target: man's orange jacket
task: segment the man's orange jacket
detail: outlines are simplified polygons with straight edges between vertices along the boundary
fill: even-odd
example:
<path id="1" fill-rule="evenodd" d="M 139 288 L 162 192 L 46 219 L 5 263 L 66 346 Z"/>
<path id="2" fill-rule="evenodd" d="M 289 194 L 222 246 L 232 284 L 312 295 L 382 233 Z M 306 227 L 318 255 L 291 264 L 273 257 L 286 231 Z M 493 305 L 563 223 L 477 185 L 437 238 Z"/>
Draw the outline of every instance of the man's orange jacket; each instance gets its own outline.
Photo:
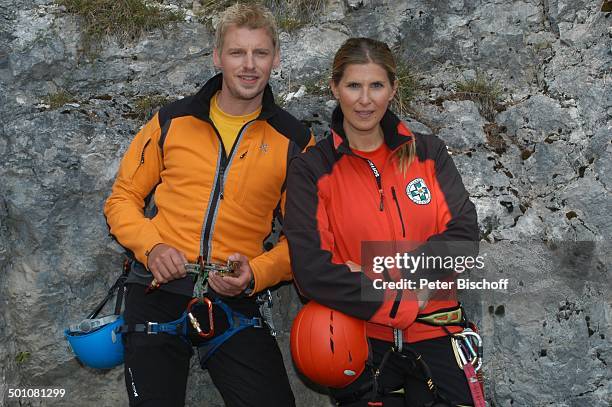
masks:
<path id="1" fill-rule="evenodd" d="M 148 253 L 156 244 L 165 243 L 183 252 L 190 262 L 195 262 L 201 255 L 204 261 L 224 263 L 232 253 L 238 252 L 248 256 L 254 274 L 255 292 L 292 278 L 286 241 L 283 236 L 271 251 L 264 251 L 263 243 L 270 234 L 274 214 L 281 214 L 284 206 L 285 184 L 288 163 L 291 157 L 298 154 L 313 140 L 309 130 L 295 118 L 275 104 L 271 89 L 267 86 L 263 96 L 262 111 L 257 119 L 244 125 L 230 151 L 226 151 L 209 115 L 211 97 L 222 87 L 222 77 L 220 73 L 208 81 L 198 93 L 165 106 L 140 130 L 123 157 L 111 195 L 106 202 L 104 210 L 111 233 L 121 245 L 131 251 L 138 262 L 146 265 Z M 187 285 L 179 280 L 165 285 L 168 290 L 190 295 Z M 155 212 L 152 217 L 145 216 L 145 206 L 154 192 Z"/>

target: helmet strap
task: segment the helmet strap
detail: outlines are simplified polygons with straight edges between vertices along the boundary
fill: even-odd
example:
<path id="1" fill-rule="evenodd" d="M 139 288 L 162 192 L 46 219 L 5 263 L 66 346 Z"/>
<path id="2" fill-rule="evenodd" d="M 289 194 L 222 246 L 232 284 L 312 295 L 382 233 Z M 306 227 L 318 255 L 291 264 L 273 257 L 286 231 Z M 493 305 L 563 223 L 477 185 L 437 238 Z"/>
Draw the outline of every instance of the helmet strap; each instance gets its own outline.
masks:
<path id="1" fill-rule="evenodd" d="M 87 319 L 92 319 L 96 318 L 105 305 L 115 294 L 117 292 L 114 314 L 119 316 L 121 313 L 121 309 L 123 300 L 124 292 L 124 287 L 127 276 L 130 269 L 130 265 L 129 260 L 125 260 L 122 273 L 117 279 L 108 292 L 106 296 L 86 318 Z"/>

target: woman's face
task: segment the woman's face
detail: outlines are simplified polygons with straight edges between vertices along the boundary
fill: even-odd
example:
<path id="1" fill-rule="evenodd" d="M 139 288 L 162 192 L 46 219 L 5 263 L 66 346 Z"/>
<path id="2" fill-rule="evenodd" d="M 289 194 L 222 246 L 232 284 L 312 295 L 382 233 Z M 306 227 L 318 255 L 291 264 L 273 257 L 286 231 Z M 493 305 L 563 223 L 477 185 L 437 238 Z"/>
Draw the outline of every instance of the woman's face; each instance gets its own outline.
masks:
<path id="1" fill-rule="evenodd" d="M 377 128 L 390 102 L 394 97 L 397 87 L 397 83 L 390 83 L 387 73 L 383 67 L 374 63 L 352 64 L 347 66 L 341 79 L 337 85 L 332 81 L 331 86 L 334 96 L 338 100 L 344 116 L 344 129 L 347 134 L 369 133 Z"/>

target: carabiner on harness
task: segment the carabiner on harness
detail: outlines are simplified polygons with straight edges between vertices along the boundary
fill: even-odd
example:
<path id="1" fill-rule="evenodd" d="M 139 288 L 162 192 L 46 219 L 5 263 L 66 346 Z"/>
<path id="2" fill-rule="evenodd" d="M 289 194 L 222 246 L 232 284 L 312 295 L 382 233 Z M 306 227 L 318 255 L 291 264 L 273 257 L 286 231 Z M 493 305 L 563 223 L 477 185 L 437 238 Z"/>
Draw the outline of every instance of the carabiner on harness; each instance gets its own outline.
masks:
<path id="1" fill-rule="evenodd" d="M 462 368 L 468 362 L 473 365 L 476 372 L 482 367 L 483 345 L 482 339 L 479 334 L 474 331 L 470 328 L 466 328 L 461 332 L 451 336 L 451 340 L 459 368 Z"/>
<path id="2" fill-rule="evenodd" d="M 206 297 L 199 298 L 194 298 L 188 303 L 186 312 L 191 324 L 201 338 L 208 338 L 214 335 L 213 303 Z M 203 331 L 199 322 L 195 316 L 191 312 L 193 306 L 200 303 L 205 304 L 208 310 L 209 324 L 210 328 L 208 332 Z"/>
<path id="3" fill-rule="evenodd" d="M 455 357 L 460 368 L 464 372 L 475 407 L 485 407 L 483 380 L 482 382 L 482 374 L 476 374 L 482 365 L 482 339 L 479 334 L 470 328 L 465 328 L 463 332 L 458 333 L 451 336 L 451 343 Z"/>

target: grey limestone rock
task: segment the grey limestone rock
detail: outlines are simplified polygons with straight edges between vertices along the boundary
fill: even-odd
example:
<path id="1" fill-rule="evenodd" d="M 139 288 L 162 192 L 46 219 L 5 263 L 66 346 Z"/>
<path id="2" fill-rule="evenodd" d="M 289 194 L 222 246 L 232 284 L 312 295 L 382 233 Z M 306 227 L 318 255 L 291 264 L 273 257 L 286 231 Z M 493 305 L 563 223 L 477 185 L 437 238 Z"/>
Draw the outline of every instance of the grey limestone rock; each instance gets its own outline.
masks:
<path id="1" fill-rule="evenodd" d="M 450 149 L 460 151 L 479 147 L 485 144 L 484 120 L 480 115 L 476 106 L 473 101 L 443 101 L 444 119 L 446 126 L 438 132 L 439 137 L 442 138 Z"/>

